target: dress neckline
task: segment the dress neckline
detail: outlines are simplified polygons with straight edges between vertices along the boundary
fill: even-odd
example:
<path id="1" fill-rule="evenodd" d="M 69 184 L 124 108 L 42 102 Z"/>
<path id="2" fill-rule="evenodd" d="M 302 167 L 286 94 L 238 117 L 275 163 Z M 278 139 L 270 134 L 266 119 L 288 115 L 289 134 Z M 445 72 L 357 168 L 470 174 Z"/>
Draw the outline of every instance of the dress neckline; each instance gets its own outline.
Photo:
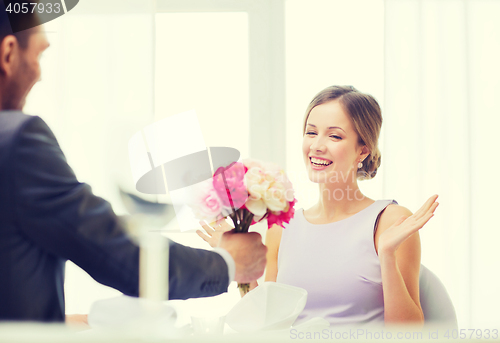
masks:
<path id="1" fill-rule="evenodd" d="M 304 208 L 302 208 L 300 212 L 302 216 L 302 217 L 309 225 L 316 226 L 322 226 L 340 223 L 348 220 L 354 217 L 367 210 L 377 203 L 381 201 L 382 200 L 375 200 L 373 203 L 363 209 L 348 217 L 337 221 L 327 223 L 319 224 L 315 224 L 308 221 L 305 217 L 304 212 Z"/>

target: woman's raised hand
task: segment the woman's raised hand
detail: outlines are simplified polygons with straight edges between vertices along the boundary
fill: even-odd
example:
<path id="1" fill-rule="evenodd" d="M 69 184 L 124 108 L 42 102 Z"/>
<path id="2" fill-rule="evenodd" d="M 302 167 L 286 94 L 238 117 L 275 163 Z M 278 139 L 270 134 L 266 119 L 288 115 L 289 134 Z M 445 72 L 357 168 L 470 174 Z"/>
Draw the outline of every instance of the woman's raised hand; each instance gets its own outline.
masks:
<path id="1" fill-rule="evenodd" d="M 203 221 L 199 222 L 206 232 L 206 234 L 200 230 L 198 230 L 195 232 L 213 248 L 218 247 L 222 236 L 224 233 L 233 229 L 225 220 L 225 218 L 221 218 L 215 222 L 208 225 Z"/>
<path id="2" fill-rule="evenodd" d="M 439 195 L 434 195 L 429 198 L 417 212 L 410 216 L 402 216 L 391 226 L 384 231 L 380 236 L 378 244 L 378 248 L 379 256 L 384 253 L 395 253 L 399 246 L 411 236 L 425 225 L 433 216 L 435 210 L 439 204 L 436 200 Z"/>

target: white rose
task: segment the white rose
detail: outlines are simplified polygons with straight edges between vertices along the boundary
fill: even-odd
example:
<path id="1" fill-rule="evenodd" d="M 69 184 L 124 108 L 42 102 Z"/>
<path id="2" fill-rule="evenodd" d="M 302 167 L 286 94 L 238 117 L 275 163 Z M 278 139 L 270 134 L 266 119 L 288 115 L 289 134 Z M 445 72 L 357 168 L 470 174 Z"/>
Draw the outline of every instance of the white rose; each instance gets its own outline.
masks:
<path id="1" fill-rule="evenodd" d="M 271 211 L 283 211 L 287 205 L 287 201 L 285 197 L 285 189 L 282 183 L 273 183 L 269 189 L 265 193 L 263 199 L 267 206 Z"/>

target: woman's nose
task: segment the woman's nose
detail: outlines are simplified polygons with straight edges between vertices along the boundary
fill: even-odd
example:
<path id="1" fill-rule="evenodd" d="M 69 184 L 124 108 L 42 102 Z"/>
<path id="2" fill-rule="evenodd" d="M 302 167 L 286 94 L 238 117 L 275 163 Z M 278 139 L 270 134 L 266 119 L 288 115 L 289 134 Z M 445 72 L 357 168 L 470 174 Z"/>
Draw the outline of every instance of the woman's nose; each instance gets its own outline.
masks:
<path id="1" fill-rule="evenodd" d="M 316 138 L 313 142 L 310 147 L 311 150 L 316 151 L 324 151 L 325 147 L 325 146 L 321 139 L 320 138 Z"/>

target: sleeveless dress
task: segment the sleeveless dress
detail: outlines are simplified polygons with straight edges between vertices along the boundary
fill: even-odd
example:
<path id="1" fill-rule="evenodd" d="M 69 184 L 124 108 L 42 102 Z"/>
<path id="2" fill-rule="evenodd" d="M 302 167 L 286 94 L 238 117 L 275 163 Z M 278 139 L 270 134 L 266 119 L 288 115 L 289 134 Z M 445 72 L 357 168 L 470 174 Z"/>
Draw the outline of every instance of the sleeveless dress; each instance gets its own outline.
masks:
<path id="1" fill-rule="evenodd" d="M 307 290 L 308 296 L 306 306 L 293 325 L 300 324 L 314 317 L 321 317 L 329 321 L 332 326 L 336 325 L 359 326 L 365 325 L 376 326 L 384 324 L 384 309 L 381 268 L 374 244 L 375 224 L 380 213 L 390 204 L 397 204 L 396 200 L 378 200 L 366 208 L 348 218 L 328 224 L 311 224 L 304 218 L 303 209 L 296 210 L 295 217 L 283 229 L 278 255 L 278 265 L 277 282 L 299 287 Z"/>

